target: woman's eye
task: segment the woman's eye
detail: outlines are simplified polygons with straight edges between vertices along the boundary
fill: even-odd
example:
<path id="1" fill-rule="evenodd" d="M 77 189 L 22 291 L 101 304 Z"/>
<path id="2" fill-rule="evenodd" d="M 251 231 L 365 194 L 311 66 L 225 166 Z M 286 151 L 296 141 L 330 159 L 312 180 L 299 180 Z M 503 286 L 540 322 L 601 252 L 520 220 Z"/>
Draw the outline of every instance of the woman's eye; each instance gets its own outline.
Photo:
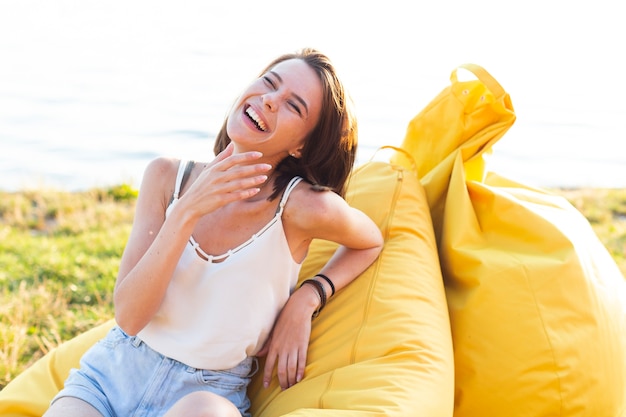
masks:
<path id="1" fill-rule="evenodd" d="M 302 114 L 300 107 L 295 103 L 291 101 L 288 102 L 288 103 L 291 108 L 295 111 L 301 116 Z"/>
<path id="2" fill-rule="evenodd" d="M 265 83 L 273 89 L 277 88 L 273 80 L 267 76 L 264 76 L 263 79 Z"/>

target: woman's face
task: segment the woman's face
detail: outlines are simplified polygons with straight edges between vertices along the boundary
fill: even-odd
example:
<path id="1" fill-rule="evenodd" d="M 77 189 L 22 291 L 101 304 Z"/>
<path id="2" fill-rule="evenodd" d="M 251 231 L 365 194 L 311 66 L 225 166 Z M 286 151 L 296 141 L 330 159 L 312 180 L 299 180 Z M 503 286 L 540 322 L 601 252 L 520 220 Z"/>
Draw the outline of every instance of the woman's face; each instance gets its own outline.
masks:
<path id="1" fill-rule="evenodd" d="M 299 59 L 291 59 L 278 64 L 252 83 L 241 95 L 234 105 L 229 114 L 226 129 L 238 152 L 253 150 L 261 151 L 265 157 L 277 162 L 290 154 L 298 157 L 306 137 L 316 125 L 320 117 L 322 98 L 322 84 L 316 72 L 305 62 Z"/>

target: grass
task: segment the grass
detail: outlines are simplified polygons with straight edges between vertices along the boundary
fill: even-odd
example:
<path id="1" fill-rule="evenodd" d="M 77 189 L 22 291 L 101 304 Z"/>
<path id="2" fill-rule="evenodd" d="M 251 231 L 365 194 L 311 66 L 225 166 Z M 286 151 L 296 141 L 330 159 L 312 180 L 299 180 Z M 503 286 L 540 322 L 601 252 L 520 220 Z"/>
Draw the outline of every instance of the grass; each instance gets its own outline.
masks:
<path id="1" fill-rule="evenodd" d="M 555 190 L 555 193 L 562 195 L 587 218 L 599 239 L 605 246 L 617 264 L 624 276 L 626 276 L 626 189 L 566 189 L 564 190 Z"/>
<path id="2" fill-rule="evenodd" d="M 48 190 L 0 193 L 0 389 L 31 364 L 57 345 L 113 317 L 112 295 L 119 260 L 130 231 L 134 210 L 136 191 L 125 185 L 103 190 L 99 189 L 76 193 Z M 622 271 L 626 276 L 626 190 L 578 189 L 553 191 L 564 196 L 587 217 L 599 238 L 605 245 Z"/>
<path id="3" fill-rule="evenodd" d="M 109 189 L 75 193 L 52 191 L 32 191 L 17 193 L 0 193 L 0 388 L 48 351 L 62 342 L 104 321 L 113 315 L 112 296 L 119 260 L 131 228 L 136 192 L 125 185 Z"/>

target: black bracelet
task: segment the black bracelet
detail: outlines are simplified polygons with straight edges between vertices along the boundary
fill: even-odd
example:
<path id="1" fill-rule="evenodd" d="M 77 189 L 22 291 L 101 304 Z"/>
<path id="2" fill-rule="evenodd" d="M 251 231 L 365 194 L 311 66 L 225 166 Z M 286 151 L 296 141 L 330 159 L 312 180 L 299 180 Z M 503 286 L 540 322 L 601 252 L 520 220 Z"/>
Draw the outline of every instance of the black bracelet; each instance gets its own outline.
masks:
<path id="1" fill-rule="evenodd" d="M 317 317 L 324 307 L 325 307 L 327 299 L 326 293 L 324 287 L 322 283 L 316 280 L 311 279 L 304 280 L 300 286 L 301 288 L 305 284 L 309 284 L 314 286 L 320 298 L 320 305 L 312 315 L 312 319 L 313 318 Z"/>
<path id="2" fill-rule="evenodd" d="M 330 286 L 332 291 L 331 293 L 331 297 L 334 296 L 335 292 L 335 287 L 332 281 L 325 275 L 323 274 L 319 273 L 314 277 L 319 277 L 325 280 Z"/>

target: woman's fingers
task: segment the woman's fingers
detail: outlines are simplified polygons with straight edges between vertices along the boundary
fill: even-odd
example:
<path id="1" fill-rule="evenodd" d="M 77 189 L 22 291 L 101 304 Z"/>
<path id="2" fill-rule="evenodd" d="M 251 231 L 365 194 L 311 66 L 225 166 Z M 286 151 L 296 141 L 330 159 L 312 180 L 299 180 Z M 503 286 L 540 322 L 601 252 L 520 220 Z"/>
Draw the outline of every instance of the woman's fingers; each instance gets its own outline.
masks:
<path id="1" fill-rule="evenodd" d="M 280 387 L 284 390 L 294 385 L 303 379 L 306 363 L 307 352 L 306 348 L 298 348 L 298 345 L 294 345 L 287 350 L 280 352 L 276 346 L 270 346 L 264 354 L 266 354 L 266 359 L 264 371 L 263 382 L 264 387 L 267 388 L 271 382 L 272 372 L 275 366 Z"/>
<path id="2" fill-rule="evenodd" d="M 271 170 L 272 166 L 266 163 L 254 163 L 263 155 L 256 151 L 237 154 L 232 154 L 232 145 L 230 145 L 204 168 L 197 181 L 192 185 L 193 193 L 205 202 L 201 205 L 208 211 L 231 202 L 252 197 L 260 191 L 259 186 L 268 180 L 267 172 Z"/>
<path id="3" fill-rule="evenodd" d="M 205 169 L 217 169 L 224 171 L 229 169 L 236 165 L 252 163 L 253 161 L 259 159 L 264 155 L 260 152 L 256 151 L 245 152 L 237 154 L 233 154 L 233 147 L 230 143 L 227 148 L 216 156 L 213 161 L 208 164 Z"/>
<path id="4" fill-rule="evenodd" d="M 230 142 L 223 151 L 222 151 L 218 154 L 214 160 L 216 162 L 218 162 L 226 158 L 232 154 L 234 150 L 234 146 L 232 142 Z"/>
<path id="5" fill-rule="evenodd" d="M 254 186 L 267 180 L 267 172 L 271 170 L 271 165 L 262 163 L 261 164 L 243 165 L 237 165 L 223 171 L 214 171 L 207 175 L 219 175 L 216 179 L 225 184 L 235 181 L 239 181 L 239 184 L 245 186 Z"/>
<path id="6" fill-rule="evenodd" d="M 253 163 L 263 155 L 259 152 L 253 151 L 229 156 L 222 159 L 218 158 L 206 166 L 202 175 L 209 176 L 216 174 L 222 174 L 221 181 L 224 182 L 253 177 L 258 178 L 252 178 L 251 182 L 244 183 L 244 185 L 254 185 L 264 181 L 264 179 L 259 179 L 258 176 L 266 173 L 272 169 L 272 165 L 265 163 Z M 220 157 L 228 151 L 226 150 L 218 155 Z"/>
<path id="7" fill-rule="evenodd" d="M 272 374 L 277 356 L 274 352 L 268 349 L 268 352 L 266 352 L 266 360 L 264 370 L 263 380 L 263 384 L 265 388 L 269 387 L 272 378 Z"/>
<path id="8" fill-rule="evenodd" d="M 277 368 L 277 375 L 280 387 L 284 390 L 292 386 L 296 383 L 296 377 L 295 371 L 297 367 L 297 362 L 298 354 L 284 354 L 278 355 Z"/>

